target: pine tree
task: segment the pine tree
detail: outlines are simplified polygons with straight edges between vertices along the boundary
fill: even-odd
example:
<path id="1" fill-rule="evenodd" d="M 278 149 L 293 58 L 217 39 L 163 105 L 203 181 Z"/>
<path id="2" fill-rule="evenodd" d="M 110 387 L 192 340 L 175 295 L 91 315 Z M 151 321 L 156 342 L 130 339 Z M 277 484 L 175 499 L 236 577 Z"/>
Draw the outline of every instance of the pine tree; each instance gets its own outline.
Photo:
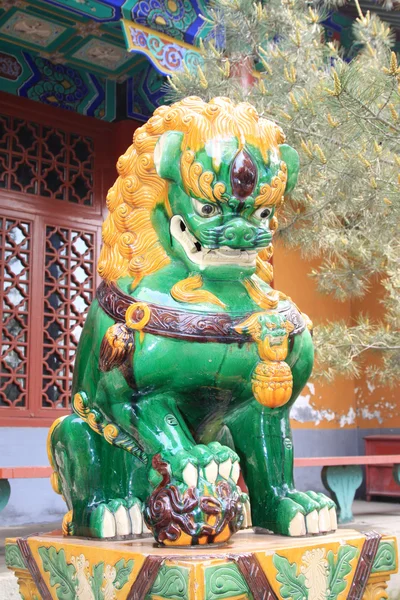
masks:
<path id="1" fill-rule="evenodd" d="M 399 237 L 400 189 L 400 68 L 393 48 L 394 37 L 390 29 L 374 14 L 362 13 L 357 0 L 358 17 L 354 23 L 353 33 L 357 50 L 356 57 L 348 62 L 339 47 L 327 40 L 321 22 L 325 16 L 312 3 L 301 0 L 270 0 L 261 4 L 243 0 L 214 0 L 209 19 L 218 40 L 224 35 L 223 47 L 210 40 L 201 47 L 203 63 L 195 75 L 187 70 L 169 80 L 168 98 L 174 101 L 188 95 L 196 95 L 208 100 L 218 95 L 252 103 L 260 114 L 279 123 L 285 131 L 288 143 L 299 151 L 302 168 L 297 188 L 280 213 L 279 235 L 286 246 L 299 248 L 305 258 L 320 258 L 320 267 L 312 271 L 320 292 L 344 300 L 376 293 L 380 285 L 385 289 L 381 320 L 375 322 L 361 316 L 356 323 L 330 322 L 317 326 L 315 334 L 319 373 L 330 381 L 338 372 L 352 377 L 364 374 L 363 359 L 367 351 L 375 351 L 380 357 L 379 368 L 367 367 L 367 376 L 381 383 L 394 383 L 400 376 L 400 241 Z"/>

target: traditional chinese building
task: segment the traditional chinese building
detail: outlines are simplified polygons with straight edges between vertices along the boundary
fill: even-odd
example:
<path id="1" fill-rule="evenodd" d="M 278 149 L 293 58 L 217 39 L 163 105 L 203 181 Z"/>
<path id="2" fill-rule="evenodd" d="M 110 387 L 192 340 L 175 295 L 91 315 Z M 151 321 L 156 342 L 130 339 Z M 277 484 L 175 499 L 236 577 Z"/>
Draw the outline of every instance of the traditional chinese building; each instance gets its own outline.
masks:
<path id="1" fill-rule="evenodd" d="M 194 69 L 202 62 L 197 45 L 210 35 L 205 0 L 4 0 L 0 1 L 0 283 L 2 330 L 2 353 L 0 389 L 0 466 L 31 466 L 47 464 L 45 445 L 47 429 L 56 416 L 69 412 L 69 395 L 74 355 L 88 307 L 92 301 L 98 281 L 95 269 L 101 242 L 101 224 L 104 216 L 106 192 L 115 178 L 115 161 L 128 145 L 134 130 L 162 102 L 165 77 L 184 68 Z M 376 408 L 377 398 L 372 389 L 364 420 L 357 420 L 355 383 L 338 380 L 333 388 L 316 389 L 311 384 L 294 412 L 299 454 L 313 435 L 313 446 L 328 455 L 340 434 L 344 453 L 357 454 L 362 434 L 354 432 L 358 425 L 365 432 L 369 425 L 386 428 L 400 426 L 391 419 L 389 407 Z M 296 254 L 277 252 L 277 286 L 291 292 L 298 302 L 315 319 L 349 317 L 355 308 L 317 295 L 311 282 L 304 286 L 309 268 Z M 6 525 L 57 518 L 65 511 L 62 500 L 54 496 L 47 480 L 16 480 L 12 482 L 12 500 L 0 517 Z M 332 15 L 327 23 L 328 34 L 347 42 L 353 15 Z M 286 263 L 289 256 L 292 265 L 290 279 Z"/>

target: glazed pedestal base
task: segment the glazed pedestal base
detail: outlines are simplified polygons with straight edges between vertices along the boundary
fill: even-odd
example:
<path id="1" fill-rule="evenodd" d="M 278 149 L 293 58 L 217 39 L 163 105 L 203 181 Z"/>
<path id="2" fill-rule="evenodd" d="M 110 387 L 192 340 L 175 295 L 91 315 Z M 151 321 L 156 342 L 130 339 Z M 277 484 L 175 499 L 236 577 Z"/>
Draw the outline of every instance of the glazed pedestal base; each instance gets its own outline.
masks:
<path id="1" fill-rule="evenodd" d="M 385 590 L 391 574 L 397 572 L 398 563 L 396 537 L 364 534 L 351 530 L 340 530 L 334 534 L 316 537 L 290 538 L 266 534 L 256 534 L 252 529 L 237 533 L 224 547 L 159 548 L 150 537 L 126 541 L 112 542 L 63 537 L 59 532 L 6 540 L 6 564 L 18 577 L 21 595 L 24 600 L 296 600 L 378 600 L 388 597 Z"/>

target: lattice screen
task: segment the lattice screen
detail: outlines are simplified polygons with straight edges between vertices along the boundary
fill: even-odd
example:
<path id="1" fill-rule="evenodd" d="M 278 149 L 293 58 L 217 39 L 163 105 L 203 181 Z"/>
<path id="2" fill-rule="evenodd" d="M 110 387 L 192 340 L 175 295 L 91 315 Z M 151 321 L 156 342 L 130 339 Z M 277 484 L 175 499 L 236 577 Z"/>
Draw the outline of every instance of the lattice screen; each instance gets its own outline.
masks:
<path id="1" fill-rule="evenodd" d="M 86 314 L 94 295 L 94 235 L 64 227 L 46 226 L 43 332 L 43 384 L 42 407 L 67 408 L 70 398 L 70 390 L 74 357 Z"/>
<path id="2" fill-rule="evenodd" d="M 0 188 L 21 192 L 32 195 L 38 195 L 55 200 L 62 200 L 82 205 L 91 206 L 93 202 L 93 185 L 94 155 L 93 140 L 89 137 L 73 133 L 67 133 L 57 128 L 49 127 L 22 119 L 0 114 Z"/>
<path id="3" fill-rule="evenodd" d="M 7 407 L 25 407 L 27 403 L 27 373 L 28 351 L 30 288 L 31 270 L 31 246 L 32 226 L 31 222 L 14 219 L 0 217 L 0 245 L 1 251 L 0 272 L 2 295 L 2 309 L 3 317 L 1 326 L 2 354 L 0 377 L 0 406 Z"/>

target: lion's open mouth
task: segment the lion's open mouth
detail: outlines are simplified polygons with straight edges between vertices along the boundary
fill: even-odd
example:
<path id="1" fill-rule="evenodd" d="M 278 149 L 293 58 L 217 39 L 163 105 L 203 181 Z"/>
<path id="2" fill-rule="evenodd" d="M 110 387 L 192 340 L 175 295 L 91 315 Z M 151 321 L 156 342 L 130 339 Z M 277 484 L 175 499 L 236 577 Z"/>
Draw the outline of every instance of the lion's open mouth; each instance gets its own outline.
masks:
<path id="1" fill-rule="evenodd" d="M 258 251 L 250 249 L 234 249 L 226 246 L 222 246 L 216 249 L 205 248 L 201 244 L 191 233 L 185 223 L 182 217 L 178 215 L 174 215 L 171 219 L 170 224 L 170 231 L 173 238 L 179 242 L 189 259 L 194 263 L 203 266 L 215 265 L 213 266 L 226 265 L 248 266 L 255 265 Z"/>

